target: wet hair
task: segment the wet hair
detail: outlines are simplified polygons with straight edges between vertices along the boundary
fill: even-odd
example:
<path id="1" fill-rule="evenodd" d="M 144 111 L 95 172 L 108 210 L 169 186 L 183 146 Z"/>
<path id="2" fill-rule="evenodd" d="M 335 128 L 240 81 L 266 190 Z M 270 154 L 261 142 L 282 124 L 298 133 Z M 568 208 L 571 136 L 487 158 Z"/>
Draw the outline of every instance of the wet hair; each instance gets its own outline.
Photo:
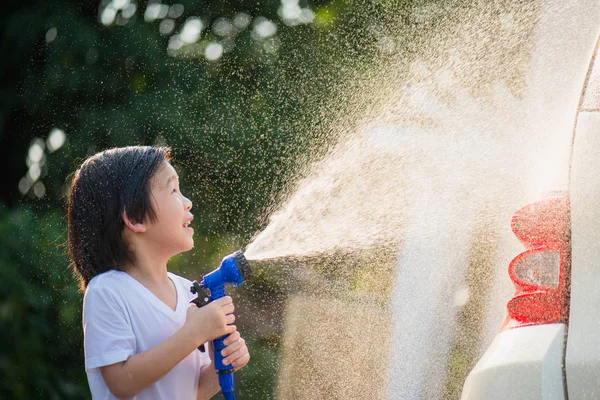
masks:
<path id="1" fill-rule="evenodd" d="M 170 161 L 170 147 L 133 146 L 121 148 L 115 148 L 98 153 L 86 159 L 75 173 L 71 184 L 68 208 L 68 248 L 73 270 L 80 282 L 83 291 L 93 277 L 111 269 L 118 269 L 119 264 L 129 259 L 128 250 L 120 237 L 125 225 L 121 214 L 126 210 L 128 218 L 135 222 L 156 221 L 156 213 L 152 205 L 150 180 L 166 161 Z"/>

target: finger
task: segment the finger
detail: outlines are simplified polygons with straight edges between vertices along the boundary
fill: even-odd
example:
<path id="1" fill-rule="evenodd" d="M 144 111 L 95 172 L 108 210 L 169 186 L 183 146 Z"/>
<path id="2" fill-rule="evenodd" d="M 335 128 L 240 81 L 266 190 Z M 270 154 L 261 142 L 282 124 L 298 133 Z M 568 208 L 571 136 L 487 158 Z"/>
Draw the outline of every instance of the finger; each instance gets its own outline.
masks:
<path id="1" fill-rule="evenodd" d="M 223 359 L 223 365 L 227 365 L 235 363 L 237 360 L 243 356 L 248 353 L 247 348 L 240 348 L 235 352 Z"/>
<path id="2" fill-rule="evenodd" d="M 227 314 L 225 317 L 226 324 L 229 325 L 233 324 L 235 321 L 235 315 L 233 314 Z"/>
<path id="3" fill-rule="evenodd" d="M 236 371 L 241 368 L 248 364 L 248 363 L 250 359 L 250 354 L 248 353 L 246 353 L 232 363 L 232 367 L 233 366 L 235 371 Z"/>
<path id="4" fill-rule="evenodd" d="M 241 336 L 238 330 L 227 337 L 223 342 L 224 345 L 227 346 L 239 340 Z"/>
<path id="5" fill-rule="evenodd" d="M 233 303 L 233 301 L 232 297 L 228 296 L 224 296 L 214 301 L 215 304 L 221 307 L 225 306 L 225 305 Z"/>
<path id="6" fill-rule="evenodd" d="M 248 350 L 246 346 L 241 346 L 243 347 L 239 349 L 230 355 L 223 359 L 223 364 L 226 365 L 240 366 L 246 358 L 249 359 L 249 355 Z"/>
<path id="7" fill-rule="evenodd" d="M 235 306 L 232 304 L 234 303 L 232 303 L 224 305 L 221 309 L 225 314 L 230 314 L 234 312 L 235 310 Z"/>
<path id="8" fill-rule="evenodd" d="M 229 345 L 221 351 L 221 354 L 225 357 L 226 357 L 232 354 L 243 347 L 245 345 L 245 341 L 243 338 L 239 338 L 241 339 Z"/>
<path id="9" fill-rule="evenodd" d="M 232 334 L 233 333 L 237 330 L 237 327 L 234 325 L 226 325 L 223 336 Z"/>

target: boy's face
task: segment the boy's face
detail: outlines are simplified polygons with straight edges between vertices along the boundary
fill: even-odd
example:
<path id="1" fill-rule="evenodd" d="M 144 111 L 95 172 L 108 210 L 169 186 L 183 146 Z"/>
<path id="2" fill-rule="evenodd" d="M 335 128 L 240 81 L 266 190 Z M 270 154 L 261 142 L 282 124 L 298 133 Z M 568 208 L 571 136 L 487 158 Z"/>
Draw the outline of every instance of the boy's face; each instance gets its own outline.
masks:
<path id="1" fill-rule="evenodd" d="M 146 238 L 154 244 L 156 250 L 170 257 L 193 248 L 193 229 L 188 226 L 194 217 L 190 211 L 193 203 L 180 192 L 178 175 L 170 163 L 165 161 L 150 181 L 151 187 L 151 199 L 157 218 L 155 222 L 146 221 Z"/>

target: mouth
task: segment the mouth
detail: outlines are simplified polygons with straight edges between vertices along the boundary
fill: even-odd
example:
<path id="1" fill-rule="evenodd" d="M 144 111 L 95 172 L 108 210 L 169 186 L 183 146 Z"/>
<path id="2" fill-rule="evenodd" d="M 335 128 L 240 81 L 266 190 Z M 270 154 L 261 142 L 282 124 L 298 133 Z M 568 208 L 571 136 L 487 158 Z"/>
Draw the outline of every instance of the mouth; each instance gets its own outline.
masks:
<path id="1" fill-rule="evenodd" d="M 183 222 L 182 226 L 185 228 L 187 228 L 191 229 L 193 228 L 189 227 L 190 224 L 193 220 L 193 216 L 192 218 Z"/>

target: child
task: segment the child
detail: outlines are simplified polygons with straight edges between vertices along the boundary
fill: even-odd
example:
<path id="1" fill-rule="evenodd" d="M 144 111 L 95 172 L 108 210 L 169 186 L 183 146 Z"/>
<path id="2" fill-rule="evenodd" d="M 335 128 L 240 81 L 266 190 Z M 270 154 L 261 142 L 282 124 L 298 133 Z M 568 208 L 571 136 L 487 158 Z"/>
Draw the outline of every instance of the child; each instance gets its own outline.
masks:
<path id="1" fill-rule="evenodd" d="M 197 348 L 201 345 L 223 335 L 229 335 L 225 341 L 224 364 L 230 364 L 238 370 L 249 362 L 248 349 L 234 326 L 234 306 L 230 297 L 221 298 L 201 308 L 191 304 L 190 281 L 167 271 L 168 258 L 193 248 L 192 202 L 180 192 L 177 173 L 170 163 L 170 149 L 162 147 L 126 147 L 104 151 L 88 158 L 76 172 L 71 187 L 68 214 L 68 245 L 73 267 L 84 289 L 83 316 L 85 364 L 89 385 L 94 399 L 132 398 L 137 399 L 208 399 L 219 391 L 217 376 L 209 357 L 212 352 L 201 353 Z"/>

